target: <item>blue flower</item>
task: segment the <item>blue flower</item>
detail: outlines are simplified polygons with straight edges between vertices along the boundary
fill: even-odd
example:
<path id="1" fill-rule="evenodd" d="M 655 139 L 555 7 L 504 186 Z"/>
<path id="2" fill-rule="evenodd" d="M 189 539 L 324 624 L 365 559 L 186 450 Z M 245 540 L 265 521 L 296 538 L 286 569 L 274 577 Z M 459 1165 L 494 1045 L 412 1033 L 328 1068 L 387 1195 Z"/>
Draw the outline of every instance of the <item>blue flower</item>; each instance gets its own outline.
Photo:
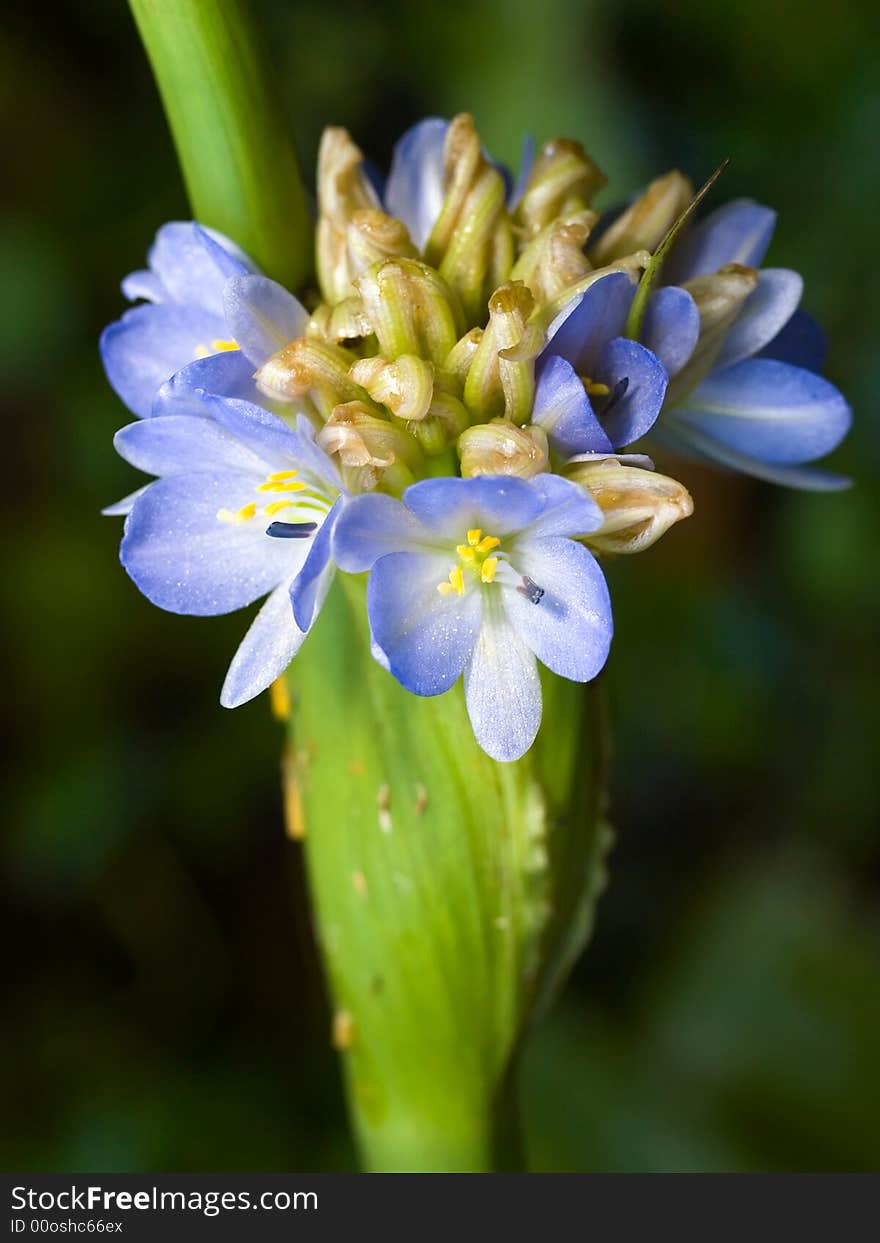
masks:
<path id="1" fill-rule="evenodd" d="M 128 407 L 141 418 L 152 414 L 154 396 L 160 385 L 191 360 L 236 347 L 230 340 L 221 299 L 227 279 L 254 271 L 254 266 L 230 240 L 193 222 L 172 222 L 161 227 L 148 256 L 149 269 L 131 273 L 122 283 L 122 291 L 129 300 L 144 299 L 104 331 L 99 345 L 109 382 Z"/>
<path id="2" fill-rule="evenodd" d="M 371 570 L 367 600 L 375 654 L 405 688 L 423 697 L 444 693 L 463 675 L 467 707 L 478 743 L 494 759 L 508 761 L 520 757 L 534 741 L 541 719 L 541 694 L 537 660 L 565 678 L 586 683 L 600 671 L 607 657 L 613 629 L 606 580 L 590 552 L 574 539 L 602 525 L 602 512 L 581 488 L 556 476 L 544 475 L 529 481 L 507 477 L 439 478 L 417 482 L 399 500 L 375 493 L 354 498 L 338 518 L 333 538 L 334 556 L 340 567 L 351 572 Z"/>
<path id="3" fill-rule="evenodd" d="M 334 465 L 315 444 L 311 426 L 301 417 L 295 431 L 266 411 L 240 401 L 204 397 L 206 417 L 163 415 L 129 425 L 118 433 L 114 442 L 121 456 L 140 469 L 160 477 L 136 495 L 127 518 L 121 548 L 121 562 L 142 593 L 161 608 L 181 614 L 216 615 L 242 608 L 270 592 L 232 661 L 220 698 L 224 706 L 235 707 L 259 693 L 282 673 L 299 648 L 321 608 L 335 571 L 330 549 L 333 527 L 345 499 Z"/>
<path id="4" fill-rule="evenodd" d="M 667 371 L 657 353 L 623 335 L 636 286 L 625 273 L 615 272 L 601 276 L 560 311 L 548 329 L 548 341 L 537 363 L 533 422 L 543 427 L 555 452 L 564 457 L 590 452 L 609 453 L 641 438 L 653 425 L 662 407 L 667 385 Z M 669 358 L 675 352 L 693 351 L 699 321 L 693 299 L 679 291 L 661 291 L 662 296 L 652 299 L 651 333 Z"/>
<path id="5" fill-rule="evenodd" d="M 755 287 L 723 339 L 710 371 L 691 391 L 669 403 L 655 432 L 669 446 L 773 482 L 814 489 L 832 489 L 847 485 L 845 478 L 802 466 L 836 448 L 850 428 L 851 409 L 836 388 L 818 375 L 824 349 L 821 329 L 798 307 L 803 287 L 802 277 L 789 269 L 760 269 Z M 675 249 L 664 267 L 663 280 L 678 284 L 710 275 L 730 263 L 758 269 L 769 246 L 777 217 L 771 209 L 742 198 L 711 212 Z"/>

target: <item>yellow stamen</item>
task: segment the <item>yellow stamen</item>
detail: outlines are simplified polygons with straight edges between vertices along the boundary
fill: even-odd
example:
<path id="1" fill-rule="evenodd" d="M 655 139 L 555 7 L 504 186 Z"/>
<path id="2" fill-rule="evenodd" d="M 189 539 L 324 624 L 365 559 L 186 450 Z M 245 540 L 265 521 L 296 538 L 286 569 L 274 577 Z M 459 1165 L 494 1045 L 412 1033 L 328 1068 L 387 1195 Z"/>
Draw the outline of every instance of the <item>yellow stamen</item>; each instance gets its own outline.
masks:
<path id="1" fill-rule="evenodd" d="M 285 509 L 293 506 L 295 502 L 288 500 L 280 500 L 271 502 L 264 507 L 264 513 L 268 516 L 273 516 Z"/>
<path id="2" fill-rule="evenodd" d="M 300 492 L 306 490 L 306 485 L 300 482 L 287 482 L 289 483 L 268 481 L 256 487 L 258 492 L 273 492 L 277 493 L 294 492 Z"/>
<path id="3" fill-rule="evenodd" d="M 467 545 L 459 545 L 455 547 L 459 556 L 466 564 L 471 565 L 475 563 L 477 555 L 475 548 Z"/>
<path id="4" fill-rule="evenodd" d="M 482 530 L 478 528 L 468 530 L 467 535 L 468 544 L 473 547 L 477 546 L 482 536 Z"/>
<path id="5" fill-rule="evenodd" d="M 593 380 L 589 377 L 585 376 L 581 376 L 581 381 L 588 396 L 608 396 L 611 390 L 608 385 Z"/>
<path id="6" fill-rule="evenodd" d="M 291 469 L 272 473 L 268 477 L 268 482 L 283 482 L 297 477 L 299 471 Z"/>
<path id="7" fill-rule="evenodd" d="M 485 554 L 499 546 L 500 542 L 499 538 L 492 536 L 485 536 L 476 546 L 476 551 L 481 554 Z"/>
<path id="8" fill-rule="evenodd" d="M 437 589 L 439 593 L 445 597 L 450 596 L 455 591 L 451 583 L 447 581 L 444 581 L 437 584 Z"/>
<path id="9" fill-rule="evenodd" d="M 220 521 L 233 523 L 247 521 L 255 516 L 257 507 L 255 502 L 251 502 L 243 506 L 238 512 L 233 512 L 227 508 L 221 508 L 217 513 L 217 517 Z"/>
<path id="10" fill-rule="evenodd" d="M 194 356 L 195 360 L 200 360 L 209 357 L 211 353 L 207 346 L 199 344 L 195 347 Z"/>
<path id="11" fill-rule="evenodd" d="M 214 353 L 234 351 L 239 349 L 236 341 L 232 339 L 214 339 L 211 343 L 211 347 Z"/>
<path id="12" fill-rule="evenodd" d="M 462 570 L 460 566 L 454 566 L 449 575 L 449 581 L 454 591 L 460 596 L 464 596 L 465 589 Z"/>
<path id="13" fill-rule="evenodd" d="M 481 568 L 481 581 L 484 583 L 493 583 L 498 563 L 498 557 L 490 557 L 485 560 Z"/>
<path id="14" fill-rule="evenodd" d="M 282 675 L 270 683 L 270 703 L 272 714 L 277 720 L 284 722 L 290 719 L 291 711 L 291 700 L 286 677 Z"/>

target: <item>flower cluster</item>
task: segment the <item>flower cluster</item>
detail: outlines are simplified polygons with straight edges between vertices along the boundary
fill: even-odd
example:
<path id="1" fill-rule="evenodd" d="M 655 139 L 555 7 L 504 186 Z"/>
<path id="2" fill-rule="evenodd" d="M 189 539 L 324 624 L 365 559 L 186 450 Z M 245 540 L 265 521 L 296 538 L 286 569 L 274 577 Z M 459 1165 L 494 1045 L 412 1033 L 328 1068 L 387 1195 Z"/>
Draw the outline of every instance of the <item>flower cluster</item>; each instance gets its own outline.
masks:
<path id="1" fill-rule="evenodd" d="M 261 273 L 229 239 L 191 222 L 164 225 L 149 255 L 149 268 L 126 277 L 122 291 L 136 304 L 102 336 L 102 356 L 111 385 L 139 420 L 120 430 L 114 444 L 127 462 L 157 478 L 106 512 L 126 515 L 121 561 L 141 592 L 165 610 L 202 615 L 226 613 L 268 596 L 231 663 L 220 700 L 231 708 L 255 696 L 283 673 L 318 617 L 336 569 L 368 576 L 367 607 L 375 659 L 417 696 L 445 693 L 461 677 L 476 738 L 491 757 L 512 761 L 530 747 L 541 721 L 539 662 L 561 677 L 588 682 L 604 666 L 613 633 L 609 597 L 597 557 L 642 551 L 693 509 L 688 491 L 639 452 L 621 452 L 647 436 L 682 452 L 784 483 L 826 489 L 846 482 L 803 465 L 835 448 L 851 417 L 842 396 L 818 374 L 822 333 L 798 307 L 803 282 L 793 271 L 760 267 L 773 230 L 775 213 L 748 200 L 734 201 L 692 225 L 693 189 L 677 171 L 660 178 L 621 211 L 600 216 L 591 205 L 606 179 L 578 143 L 559 139 L 525 160 L 516 183 L 484 152 L 470 116 L 418 123 L 397 145 L 387 182 L 378 183 L 345 130 L 326 130 L 318 159 L 317 288 L 298 298 Z"/>

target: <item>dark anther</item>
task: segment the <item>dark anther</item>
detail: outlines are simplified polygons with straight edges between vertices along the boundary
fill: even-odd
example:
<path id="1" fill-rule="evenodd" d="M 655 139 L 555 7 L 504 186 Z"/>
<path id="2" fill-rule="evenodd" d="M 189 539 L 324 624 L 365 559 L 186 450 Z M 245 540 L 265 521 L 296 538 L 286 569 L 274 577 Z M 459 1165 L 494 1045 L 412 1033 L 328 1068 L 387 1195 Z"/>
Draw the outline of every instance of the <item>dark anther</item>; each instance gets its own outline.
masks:
<path id="1" fill-rule="evenodd" d="M 318 524 L 314 522 L 288 523 L 277 521 L 272 523 L 266 530 L 266 534 L 273 537 L 285 539 L 302 539 L 309 538 L 317 529 Z"/>
<path id="2" fill-rule="evenodd" d="M 544 589 L 536 584 L 531 578 L 525 575 L 522 579 L 522 584 L 515 589 L 532 603 L 537 605 L 541 600 L 545 593 Z"/>
<path id="3" fill-rule="evenodd" d="M 629 384 L 629 377 L 622 377 L 616 384 L 611 392 L 607 397 L 600 411 L 598 411 L 599 417 L 603 417 L 607 416 L 615 405 L 626 394 Z"/>

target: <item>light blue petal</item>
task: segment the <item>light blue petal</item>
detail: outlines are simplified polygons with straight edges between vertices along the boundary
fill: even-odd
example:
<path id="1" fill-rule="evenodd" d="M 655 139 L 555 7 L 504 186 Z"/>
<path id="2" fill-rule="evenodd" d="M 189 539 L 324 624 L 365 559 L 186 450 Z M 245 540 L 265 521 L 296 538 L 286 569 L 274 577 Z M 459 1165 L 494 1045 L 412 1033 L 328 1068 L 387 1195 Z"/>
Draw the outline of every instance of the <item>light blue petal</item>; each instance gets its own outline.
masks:
<path id="1" fill-rule="evenodd" d="M 667 374 L 659 360 L 645 347 L 627 338 L 619 337 L 607 343 L 597 367 L 596 377 L 611 389 L 611 396 L 600 413 L 601 422 L 614 448 L 627 446 L 643 436 L 654 424 L 662 406 L 667 386 Z"/>
<path id="2" fill-rule="evenodd" d="M 628 276 L 621 272 L 614 272 L 599 278 L 561 311 L 552 322 L 548 330 L 548 342 L 544 352 L 562 356 L 570 362 L 578 374 L 595 380 L 599 358 L 608 342 L 623 333 L 636 286 Z"/>
<path id="3" fill-rule="evenodd" d="M 272 467 L 236 437 L 212 420 L 181 415 L 168 415 L 139 421 L 120 430 L 113 439 L 117 453 L 132 465 L 148 474 L 163 476 L 212 470 L 246 470 L 264 477 Z"/>
<path id="4" fill-rule="evenodd" d="M 168 293 L 158 276 L 153 272 L 145 269 L 133 272 L 126 276 L 121 283 L 121 289 L 124 296 L 130 301 L 134 301 L 142 299 L 154 303 L 158 303 L 168 300 Z"/>
<path id="5" fill-rule="evenodd" d="M 703 275 L 713 273 L 730 263 L 759 267 L 768 248 L 776 224 L 776 212 L 745 197 L 725 204 L 708 215 L 678 243 L 664 265 L 663 278 L 666 283 L 675 284 Z"/>
<path id="6" fill-rule="evenodd" d="M 532 422 L 543 428 L 554 451 L 564 457 L 592 451 L 601 452 L 612 452 L 611 442 L 596 417 L 582 382 L 570 363 L 557 355 L 546 354 L 538 370 L 532 416 Z"/>
<path id="7" fill-rule="evenodd" d="M 235 512 L 254 499 L 255 477 L 238 471 L 173 476 L 154 482 L 136 502 L 127 520 L 121 548 L 121 562 L 144 595 L 159 607 L 181 614 L 208 615 L 222 614 L 249 604 L 298 572 L 308 552 L 309 540 L 279 540 L 268 537 L 259 518 L 235 524 L 221 521 L 216 515 L 223 507 Z"/>
<path id="8" fill-rule="evenodd" d="M 749 359 L 722 370 L 712 372 L 684 402 L 669 412 L 677 428 L 693 428 L 708 437 L 736 451 L 772 464 L 794 464 L 815 459 L 833 450 L 844 437 L 851 423 L 851 412 L 842 395 L 827 381 L 811 372 L 769 359 Z"/>
<path id="9" fill-rule="evenodd" d="M 577 484 L 554 474 L 545 473 L 532 480 L 532 486 L 542 498 L 543 509 L 541 513 L 518 538 L 524 540 L 553 536 L 581 536 L 597 529 L 604 524 L 604 514 L 596 502 Z"/>
<path id="10" fill-rule="evenodd" d="M 481 476 L 472 479 L 438 478 L 420 481 L 407 489 L 403 495 L 405 506 L 436 536 L 456 544 L 464 540 L 467 530 L 480 527 L 484 533 L 500 537 L 526 527 L 537 518 L 543 507 L 540 494 L 528 481 L 507 476 Z"/>
<path id="11" fill-rule="evenodd" d="M 218 395 L 246 401 L 259 406 L 263 406 L 266 400 L 253 381 L 254 366 L 240 350 L 220 352 L 187 364 L 160 387 L 153 400 L 152 413 L 154 417 L 167 414 L 186 414 L 192 417 L 210 417 L 205 407 L 205 397 Z"/>
<path id="12" fill-rule="evenodd" d="M 448 125 L 447 121 L 437 118 L 429 118 L 420 122 L 407 131 L 396 144 L 385 192 L 385 207 L 387 212 L 405 223 L 415 246 L 421 251 L 427 242 L 434 224 L 439 216 L 445 196 L 443 151 Z"/>
<path id="13" fill-rule="evenodd" d="M 292 428 L 277 416 L 261 407 L 242 401 L 206 395 L 204 399 L 204 407 L 211 417 L 277 470 L 295 468 L 304 476 L 306 481 L 317 487 L 331 500 L 342 487 L 336 466 L 316 443 L 314 431 L 307 419 L 301 415 L 297 417 L 296 429 Z"/>
<path id="14" fill-rule="evenodd" d="M 331 559 L 333 530 L 344 503 L 344 498 L 339 498 L 331 508 L 314 537 L 305 563 L 290 587 L 290 598 L 292 602 L 294 617 L 299 628 L 305 632 L 309 631 L 321 608 L 332 581 L 335 567 Z"/>
<path id="15" fill-rule="evenodd" d="M 373 492 L 353 498 L 340 513 L 333 530 L 333 558 L 342 570 L 353 573 L 369 570 L 379 558 L 399 551 L 429 551 L 439 543 L 400 500 L 384 494 Z"/>
<path id="16" fill-rule="evenodd" d="M 821 372 L 826 352 L 826 343 L 824 331 L 817 321 L 805 311 L 798 309 L 777 335 L 761 352 L 759 356 L 772 358 L 816 372 Z"/>
<path id="17" fill-rule="evenodd" d="M 294 296 L 281 285 L 264 276 L 240 276 L 227 281 L 223 291 L 223 302 L 228 332 L 255 367 L 261 366 L 275 353 L 305 332 L 309 317 L 305 309 Z"/>
<path id="18" fill-rule="evenodd" d="M 102 516 L 109 516 L 113 517 L 122 516 L 127 516 L 131 511 L 135 502 L 152 484 L 148 483 L 141 487 L 120 500 L 104 508 L 100 511 Z"/>
<path id="19" fill-rule="evenodd" d="M 640 339 L 642 344 L 658 358 L 669 376 L 675 375 L 689 360 L 697 344 L 700 326 L 700 317 L 695 301 L 688 292 L 676 286 L 668 286 L 658 290 L 649 298 L 645 311 Z"/>
<path id="20" fill-rule="evenodd" d="M 757 285 L 747 299 L 725 339 L 714 368 L 723 368 L 756 354 L 773 340 L 796 311 L 803 291 L 803 280 L 797 272 L 784 269 L 763 269 L 759 274 Z"/>
<path id="21" fill-rule="evenodd" d="M 466 705 L 477 742 L 490 757 L 501 762 L 513 761 L 521 757 L 533 743 L 540 725 L 542 709 L 541 688 L 535 658 L 506 617 L 498 593 L 487 594 L 483 622 L 473 654 L 464 671 Z"/>
<path id="22" fill-rule="evenodd" d="M 508 196 L 507 207 L 509 212 L 513 212 L 522 198 L 531 175 L 535 157 L 535 143 L 532 134 L 525 134 L 523 141 L 519 172 Z"/>
<path id="23" fill-rule="evenodd" d="M 472 651 L 479 632 L 482 604 L 481 591 L 472 588 L 461 597 L 454 593 L 443 595 L 437 589 L 438 584 L 446 580 L 455 561 L 454 554 L 447 555 L 400 552 L 379 558 L 373 569 L 368 583 L 367 606 L 373 639 L 384 654 L 390 671 L 407 689 L 418 695 L 431 696 L 445 692 L 455 683 Z"/>
<path id="24" fill-rule="evenodd" d="M 306 636 L 295 623 L 289 595 L 289 584 L 284 582 L 272 591 L 256 616 L 231 662 L 221 693 L 220 702 L 225 708 L 235 708 L 250 700 L 267 688 L 282 675 L 302 644 Z"/>
<path id="25" fill-rule="evenodd" d="M 594 557 L 583 545 L 570 539 L 554 537 L 520 542 L 510 563 L 517 572 L 526 576 L 544 592 L 537 604 L 506 583 L 502 588 L 505 608 L 512 624 L 539 660 L 554 672 L 570 680 L 585 682 L 596 676 L 607 660 L 613 631 L 610 599 L 604 576 Z"/>
<path id="26" fill-rule="evenodd" d="M 250 263 L 232 242 L 221 234 L 204 229 L 194 222 L 172 222 L 160 228 L 149 254 L 149 265 L 160 281 L 170 302 L 200 308 L 222 317 L 222 295 L 224 284 L 229 277 L 253 270 Z"/>
<path id="27" fill-rule="evenodd" d="M 770 465 L 748 455 L 740 453 L 701 433 L 692 427 L 678 429 L 673 425 L 663 425 L 658 438 L 665 447 L 684 456 L 709 462 L 778 485 L 816 492 L 835 492 L 847 489 L 853 484 L 849 477 L 809 466 L 793 465 Z"/>
<path id="28" fill-rule="evenodd" d="M 129 408 L 141 418 L 151 414 L 154 397 L 159 387 L 177 371 L 197 357 L 200 347 L 209 348 L 209 343 L 226 332 L 223 318 L 202 310 L 163 303 L 138 305 L 125 313 L 122 318 L 105 329 L 100 340 L 101 355 L 107 376 L 113 388 Z"/>

